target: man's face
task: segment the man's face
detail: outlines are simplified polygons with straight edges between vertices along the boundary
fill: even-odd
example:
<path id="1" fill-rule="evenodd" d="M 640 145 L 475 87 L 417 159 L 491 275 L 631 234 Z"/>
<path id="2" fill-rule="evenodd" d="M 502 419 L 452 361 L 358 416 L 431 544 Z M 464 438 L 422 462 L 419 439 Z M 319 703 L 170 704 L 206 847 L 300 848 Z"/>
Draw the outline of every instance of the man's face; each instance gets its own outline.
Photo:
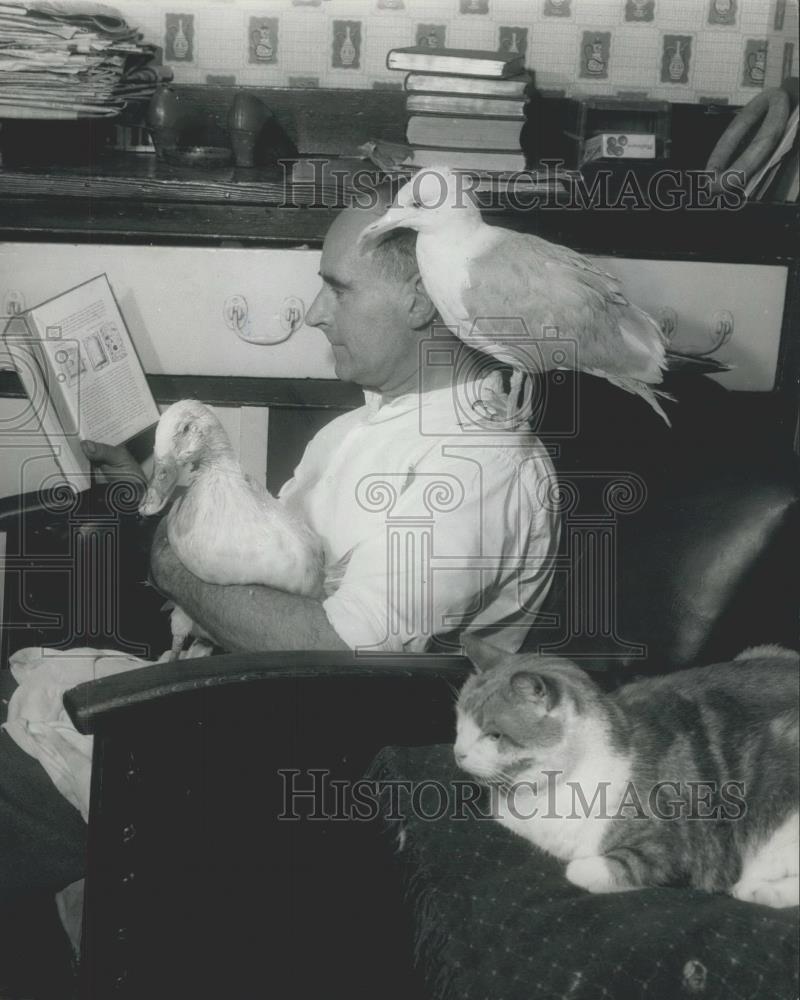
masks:
<path id="1" fill-rule="evenodd" d="M 417 332 L 409 326 L 409 290 L 405 281 L 383 274 L 369 251 L 362 253 L 356 247 L 357 236 L 376 216 L 362 210 L 350 209 L 337 217 L 327 235 L 323 247 L 320 269 L 323 286 L 306 314 L 307 324 L 321 329 L 332 346 L 337 377 L 377 391 L 387 391 L 404 382 L 417 367 Z"/>

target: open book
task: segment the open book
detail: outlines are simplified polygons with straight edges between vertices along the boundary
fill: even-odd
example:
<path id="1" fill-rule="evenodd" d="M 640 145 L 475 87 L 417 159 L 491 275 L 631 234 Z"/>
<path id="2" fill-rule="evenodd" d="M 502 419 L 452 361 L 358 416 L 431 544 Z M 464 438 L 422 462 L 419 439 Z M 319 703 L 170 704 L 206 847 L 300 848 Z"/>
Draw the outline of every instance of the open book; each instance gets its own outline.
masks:
<path id="1" fill-rule="evenodd" d="M 8 320 L 4 333 L 6 351 L 14 365 L 30 401 L 29 425 L 46 434 L 58 465 L 67 482 L 78 491 L 86 489 L 91 483 L 90 464 L 81 450 L 80 440 L 87 439 L 114 445 L 122 444 L 159 420 L 159 412 L 106 275 L 102 274 Z"/>

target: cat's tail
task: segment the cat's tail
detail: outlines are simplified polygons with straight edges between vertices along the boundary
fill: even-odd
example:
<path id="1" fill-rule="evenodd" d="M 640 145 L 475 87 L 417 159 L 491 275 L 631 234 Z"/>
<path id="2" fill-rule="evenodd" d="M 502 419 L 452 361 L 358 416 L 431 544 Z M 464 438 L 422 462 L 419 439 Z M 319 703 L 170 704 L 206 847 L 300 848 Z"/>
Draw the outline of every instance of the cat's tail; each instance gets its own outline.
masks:
<path id="1" fill-rule="evenodd" d="M 786 648 L 776 644 L 767 644 L 759 646 L 751 647 L 744 650 L 735 657 L 735 661 L 770 658 L 791 659 L 797 659 L 799 654 L 795 651 Z"/>

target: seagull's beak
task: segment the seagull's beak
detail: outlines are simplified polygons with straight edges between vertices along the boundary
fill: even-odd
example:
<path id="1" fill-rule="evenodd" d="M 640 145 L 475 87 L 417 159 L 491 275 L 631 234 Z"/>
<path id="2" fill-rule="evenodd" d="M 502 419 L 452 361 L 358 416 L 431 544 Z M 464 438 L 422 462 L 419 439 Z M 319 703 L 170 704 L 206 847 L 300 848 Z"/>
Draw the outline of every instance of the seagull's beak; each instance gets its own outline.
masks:
<path id="1" fill-rule="evenodd" d="M 406 207 L 394 206 L 387 210 L 381 218 L 367 226 L 359 235 L 356 246 L 361 250 L 374 248 L 385 234 L 397 228 L 419 228 L 415 223 L 423 213 L 420 209 L 412 206 Z"/>
<path id="2" fill-rule="evenodd" d="M 153 475 L 144 498 L 139 507 L 139 513 L 146 516 L 158 513 L 169 501 L 178 482 L 180 467 L 173 457 L 168 457 L 156 460 Z"/>

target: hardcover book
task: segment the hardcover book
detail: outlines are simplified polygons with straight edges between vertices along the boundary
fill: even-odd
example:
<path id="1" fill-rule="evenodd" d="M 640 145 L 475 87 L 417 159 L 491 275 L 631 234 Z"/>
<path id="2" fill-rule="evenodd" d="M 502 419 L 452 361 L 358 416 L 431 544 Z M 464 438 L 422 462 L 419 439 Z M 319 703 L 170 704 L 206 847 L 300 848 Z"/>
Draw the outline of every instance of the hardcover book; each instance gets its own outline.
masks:
<path id="1" fill-rule="evenodd" d="M 513 120 L 422 115 L 414 115 L 408 120 L 406 136 L 408 142 L 414 145 L 449 147 L 463 149 L 486 149 L 516 151 L 520 151 L 520 135 L 522 124 L 520 120 Z"/>
<path id="2" fill-rule="evenodd" d="M 440 93 L 512 98 L 519 97 L 532 93 L 534 86 L 533 73 L 526 71 L 511 77 L 498 79 L 428 73 L 411 72 L 406 76 L 404 85 L 407 92 L 420 93 Z"/>
<path id="3" fill-rule="evenodd" d="M 458 115 L 479 115 L 487 117 L 522 119 L 525 115 L 526 100 L 517 99 L 487 98 L 459 95 L 412 93 L 406 98 L 406 108 L 409 113 L 419 112 Z"/>
<path id="4" fill-rule="evenodd" d="M 421 168 L 425 167 L 446 166 L 462 170 L 484 172 L 513 172 L 525 170 L 526 159 L 522 151 L 458 149 L 430 146 L 426 147 L 416 146 L 407 161 L 408 165 Z"/>
<path id="5" fill-rule="evenodd" d="M 464 74 L 478 77 L 499 78 L 511 77 L 524 69 L 524 55 L 480 50 L 462 49 L 433 49 L 427 46 L 410 46 L 390 50 L 387 56 L 387 67 L 391 69 L 424 71 L 431 73 Z"/>
<path id="6" fill-rule="evenodd" d="M 64 478 L 77 492 L 89 488 L 91 481 L 91 467 L 79 442 L 87 439 L 113 445 L 122 444 L 158 421 L 159 413 L 127 328 L 105 273 L 85 282 L 9 320 L 4 331 L 5 349 L 14 365 L 30 401 L 30 423 L 45 434 Z"/>

